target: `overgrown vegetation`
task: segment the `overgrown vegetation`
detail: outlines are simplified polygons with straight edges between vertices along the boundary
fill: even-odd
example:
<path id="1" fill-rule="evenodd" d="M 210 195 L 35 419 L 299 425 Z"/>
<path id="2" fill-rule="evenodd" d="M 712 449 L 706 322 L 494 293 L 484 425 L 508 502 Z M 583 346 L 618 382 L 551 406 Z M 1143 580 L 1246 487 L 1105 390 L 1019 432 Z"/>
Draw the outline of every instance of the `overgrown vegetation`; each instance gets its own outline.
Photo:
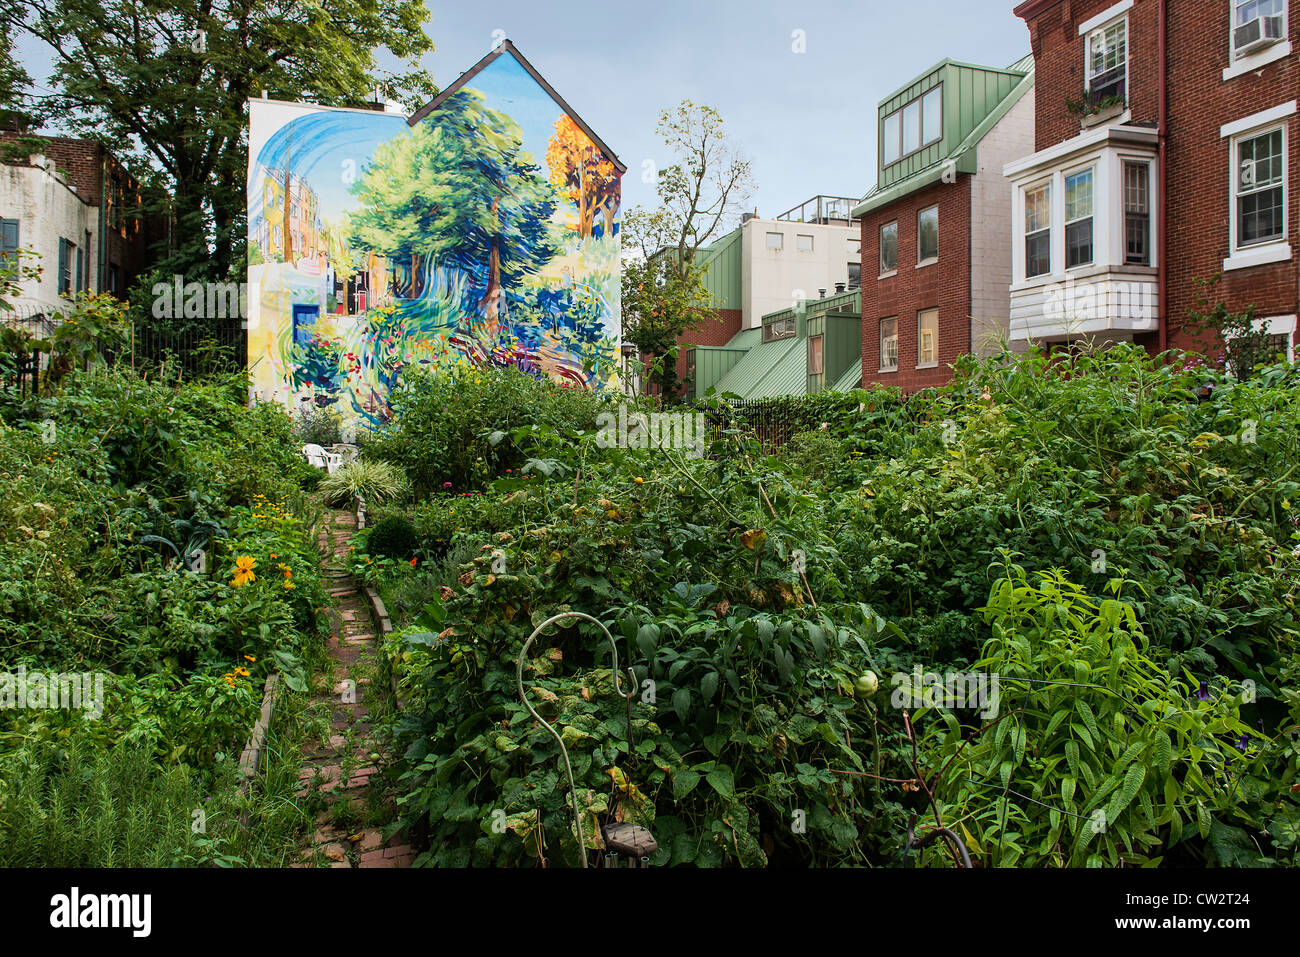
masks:
<path id="1" fill-rule="evenodd" d="M 22 398 L 0 392 L 0 480 L 6 488 L 0 523 L 0 740 L 0 863 L 78 866 L 259 863 L 233 811 L 236 762 L 258 711 L 265 676 L 277 670 L 290 690 L 305 691 L 307 669 L 322 656 L 318 615 L 326 603 L 311 526 L 320 509 L 301 493 L 299 479 L 307 468 L 291 443 L 289 417 L 276 406 L 246 407 L 243 376 L 182 385 L 138 378 L 127 369 L 101 365 L 69 376 L 58 395 Z M 75 707 L 45 694 L 58 675 L 89 676 Z"/>
<path id="2" fill-rule="evenodd" d="M 600 447 L 592 431 L 547 409 L 571 397 L 547 392 L 533 420 L 504 431 L 510 458 L 474 457 L 474 493 L 424 480 L 414 501 L 389 507 L 410 519 L 418 537 L 412 562 L 381 559 L 359 539 L 355 567 L 382 588 L 401 625 L 386 646 L 407 702 L 394 730 L 403 746 L 404 822 L 433 864 L 579 863 L 569 790 L 558 745 L 517 697 L 515 661 L 537 623 L 570 609 L 607 621 L 636 680 L 631 740 L 604 639 L 593 625 L 552 626 L 524 663 L 530 703 L 560 731 L 573 763 L 589 852 L 601 846 L 597 822 L 613 812 L 652 827 L 658 864 L 902 864 L 908 815 L 918 815 L 918 834 L 942 825 L 961 835 L 977 866 L 1295 864 L 1300 815 L 1295 796 L 1300 708 L 1294 599 L 1300 462 L 1295 371 L 1263 365 L 1245 382 L 1123 346 L 1066 363 L 1010 354 L 961 364 L 952 385 L 906 398 L 884 389 L 821 402 L 822 428 L 768 456 L 718 408 L 708 456 Z M 489 374 L 456 384 L 462 403 L 443 402 L 432 382 L 415 389 L 406 402 L 438 411 L 440 435 L 482 436 L 493 429 L 473 417 L 502 384 Z M 409 448 L 427 440 L 427 420 L 401 418 L 376 447 Z M 996 679 L 996 707 L 953 691 L 953 679 Z M 950 867 L 957 858 L 936 844 L 912 861 Z"/>

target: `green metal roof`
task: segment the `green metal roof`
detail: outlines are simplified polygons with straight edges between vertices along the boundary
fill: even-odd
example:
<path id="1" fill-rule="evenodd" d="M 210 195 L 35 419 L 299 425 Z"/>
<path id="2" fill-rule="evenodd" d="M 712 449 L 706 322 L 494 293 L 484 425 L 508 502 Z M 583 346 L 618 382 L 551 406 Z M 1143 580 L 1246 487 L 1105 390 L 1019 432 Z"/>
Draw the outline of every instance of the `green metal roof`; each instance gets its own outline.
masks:
<path id="1" fill-rule="evenodd" d="M 719 309 L 742 309 L 742 256 L 741 229 L 737 228 L 707 247 L 700 249 L 697 254 L 698 261 L 705 269 L 703 280 L 705 288 L 711 293 L 713 307 Z"/>
<path id="2" fill-rule="evenodd" d="M 806 390 L 806 340 L 798 336 L 754 345 L 746 355 L 719 380 L 716 387 L 718 393 L 734 393 L 744 398 L 759 398 L 782 395 L 803 395 Z"/>
<path id="3" fill-rule="evenodd" d="M 861 387 L 862 377 L 862 362 L 860 357 L 831 387 L 831 391 L 842 392 L 848 392 Z"/>
<path id="4" fill-rule="evenodd" d="M 1034 84 L 1033 59 L 1031 54 L 1006 69 L 975 66 L 946 60 L 880 103 L 877 129 L 882 129 L 885 116 L 927 90 L 943 83 L 944 117 L 942 139 L 878 171 L 878 181 L 850 214 L 855 218 L 911 194 L 940 180 L 953 163 L 958 173 L 975 173 L 978 169 L 976 146 Z"/>

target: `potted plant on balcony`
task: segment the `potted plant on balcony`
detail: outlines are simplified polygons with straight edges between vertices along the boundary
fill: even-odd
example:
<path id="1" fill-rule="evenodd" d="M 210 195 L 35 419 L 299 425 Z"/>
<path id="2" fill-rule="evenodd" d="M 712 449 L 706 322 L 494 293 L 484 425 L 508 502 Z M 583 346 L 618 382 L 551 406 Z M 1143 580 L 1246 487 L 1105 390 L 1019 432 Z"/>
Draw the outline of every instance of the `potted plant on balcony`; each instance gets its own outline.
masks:
<path id="1" fill-rule="evenodd" d="M 1087 129 L 1108 121 L 1122 114 L 1126 104 L 1126 97 L 1121 94 L 1113 94 L 1098 96 L 1089 91 L 1084 91 L 1081 101 L 1066 100 L 1066 110 L 1080 121 L 1081 129 Z"/>

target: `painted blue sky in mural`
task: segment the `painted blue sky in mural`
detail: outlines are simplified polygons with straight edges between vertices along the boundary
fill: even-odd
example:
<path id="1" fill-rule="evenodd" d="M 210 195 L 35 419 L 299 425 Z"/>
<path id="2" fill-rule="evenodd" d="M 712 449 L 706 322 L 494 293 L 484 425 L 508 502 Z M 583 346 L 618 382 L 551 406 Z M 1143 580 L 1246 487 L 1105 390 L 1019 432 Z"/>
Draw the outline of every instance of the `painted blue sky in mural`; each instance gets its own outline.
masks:
<path id="1" fill-rule="evenodd" d="M 322 220 L 340 225 L 344 213 L 357 207 L 349 185 L 360 177 L 379 143 L 405 134 L 409 128 L 403 116 L 378 112 L 333 110 L 302 114 L 277 131 L 260 150 L 256 160 L 268 169 L 282 169 L 288 154 L 293 174 L 305 178 L 317 194 Z M 486 66 L 467 86 L 484 94 L 486 105 L 510 116 L 521 127 L 523 147 L 544 171 L 547 145 L 563 110 L 511 55 L 502 56 Z"/>
<path id="2" fill-rule="evenodd" d="M 271 137 L 259 153 L 257 161 L 269 169 L 282 169 L 287 153 L 294 174 L 305 178 L 318 196 L 321 219 L 334 224 L 342 223 L 343 213 L 356 207 L 356 198 L 351 194 L 349 183 L 359 177 L 379 143 L 405 133 L 408 128 L 405 118 L 399 115 L 374 112 L 331 110 L 303 114 L 284 126 Z"/>

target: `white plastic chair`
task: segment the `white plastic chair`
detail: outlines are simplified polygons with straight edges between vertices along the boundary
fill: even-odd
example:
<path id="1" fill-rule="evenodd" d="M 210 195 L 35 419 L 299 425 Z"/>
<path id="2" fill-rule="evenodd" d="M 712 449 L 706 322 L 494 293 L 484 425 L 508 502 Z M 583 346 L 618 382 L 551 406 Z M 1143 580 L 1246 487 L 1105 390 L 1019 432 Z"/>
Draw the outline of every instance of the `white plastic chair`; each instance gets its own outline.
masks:
<path id="1" fill-rule="evenodd" d="M 336 453 L 327 451 L 317 444 L 307 444 L 302 447 L 302 452 L 309 463 L 315 467 L 325 469 L 328 473 L 332 473 L 341 466 L 341 456 Z"/>

